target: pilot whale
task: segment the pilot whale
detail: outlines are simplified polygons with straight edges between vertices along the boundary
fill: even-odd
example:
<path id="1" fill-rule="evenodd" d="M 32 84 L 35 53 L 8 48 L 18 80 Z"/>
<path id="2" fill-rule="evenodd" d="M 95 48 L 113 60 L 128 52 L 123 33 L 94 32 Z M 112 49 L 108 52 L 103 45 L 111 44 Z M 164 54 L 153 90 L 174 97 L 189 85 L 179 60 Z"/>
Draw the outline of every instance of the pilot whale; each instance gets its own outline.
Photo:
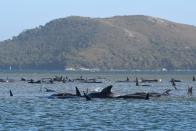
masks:
<path id="1" fill-rule="evenodd" d="M 171 95 L 168 93 L 173 90 L 168 89 L 167 91 L 166 89 L 166 91 L 162 93 L 154 92 L 147 92 L 149 93 L 141 92 L 137 92 L 133 94 L 126 95 L 122 96 L 119 97 L 123 98 L 127 98 L 130 97 L 131 99 L 132 95 L 134 97 L 138 96 L 138 98 L 139 98 L 143 99 L 141 98 L 148 99 L 150 98 L 148 97 L 156 97 L 167 96 Z"/>
<path id="2" fill-rule="evenodd" d="M 72 98 L 81 97 L 81 95 L 79 89 L 76 87 L 75 86 L 76 94 L 66 93 L 67 92 L 63 93 L 52 94 L 49 98 L 60 98 L 58 99 Z"/>
<path id="3" fill-rule="evenodd" d="M 128 94 L 124 95 L 116 96 L 111 92 L 111 90 L 113 86 L 111 85 L 110 85 L 106 87 L 100 92 L 97 92 L 88 94 L 84 93 L 84 98 L 85 96 L 86 100 L 91 100 L 93 98 L 109 98 L 118 99 L 122 98 L 127 99 L 147 99 L 145 100 L 149 99 L 149 93 L 141 94 Z"/>
<path id="4" fill-rule="evenodd" d="M 112 98 L 113 96 L 113 92 L 112 94 L 111 90 L 113 86 L 111 85 L 108 86 L 101 90 L 103 91 L 99 92 L 94 92 L 89 94 L 85 94 L 87 95 L 91 98 Z"/>
<path id="5" fill-rule="evenodd" d="M 117 98 L 130 99 L 143 99 L 148 100 L 149 98 L 149 93 L 136 93 L 134 94 L 130 94 L 118 96 Z"/>
<path id="6" fill-rule="evenodd" d="M 49 89 L 45 87 L 45 92 L 57 92 L 55 90 Z"/>

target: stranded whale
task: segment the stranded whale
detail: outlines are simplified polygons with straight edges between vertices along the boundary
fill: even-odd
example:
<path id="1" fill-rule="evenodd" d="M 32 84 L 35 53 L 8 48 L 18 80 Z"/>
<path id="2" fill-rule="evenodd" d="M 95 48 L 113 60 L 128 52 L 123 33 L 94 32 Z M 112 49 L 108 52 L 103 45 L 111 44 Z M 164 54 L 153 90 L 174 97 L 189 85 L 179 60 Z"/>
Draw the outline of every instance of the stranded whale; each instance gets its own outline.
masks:
<path id="1" fill-rule="evenodd" d="M 112 98 L 117 99 L 121 98 L 126 99 L 147 99 L 145 100 L 149 99 L 149 93 L 142 93 L 138 94 L 140 93 L 130 94 L 122 95 L 118 96 L 114 96 L 114 95 L 111 91 L 111 90 L 113 86 L 111 85 L 109 86 L 108 86 L 101 91 L 102 92 L 97 92 L 88 94 L 84 93 L 84 98 L 85 96 L 86 100 L 91 100 L 91 98 Z"/>
<path id="2" fill-rule="evenodd" d="M 108 86 L 101 90 L 103 91 L 99 92 L 96 92 L 88 94 L 85 95 L 87 95 L 91 98 L 112 98 L 113 96 L 113 92 L 112 94 L 111 90 L 113 86 L 111 85 Z"/>
<path id="3" fill-rule="evenodd" d="M 81 97 L 81 95 L 78 88 L 76 87 L 75 86 L 76 94 L 66 93 L 67 92 L 63 93 L 52 94 L 49 98 L 60 98 L 58 99 L 72 98 Z"/>

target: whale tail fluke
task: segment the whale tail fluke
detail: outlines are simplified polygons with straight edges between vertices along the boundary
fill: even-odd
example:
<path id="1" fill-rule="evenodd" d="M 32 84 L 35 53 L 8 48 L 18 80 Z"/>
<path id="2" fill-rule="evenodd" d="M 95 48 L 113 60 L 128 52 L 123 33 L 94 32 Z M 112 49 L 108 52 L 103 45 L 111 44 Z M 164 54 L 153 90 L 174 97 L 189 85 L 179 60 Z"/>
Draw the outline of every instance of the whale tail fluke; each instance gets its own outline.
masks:
<path id="1" fill-rule="evenodd" d="M 91 97 L 87 94 L 84 92 L 82 93 L 84 93 L 84 96 L 88 102 L 89 101 L 91 100 Z"/>
<path id="2" fill-rule="evenodd" d="M 173 77 L 171 80 L 172 85 L 175 89 L 176 90 L 177 90 L 176 83 L 175 84 L 175 79 Z"/>

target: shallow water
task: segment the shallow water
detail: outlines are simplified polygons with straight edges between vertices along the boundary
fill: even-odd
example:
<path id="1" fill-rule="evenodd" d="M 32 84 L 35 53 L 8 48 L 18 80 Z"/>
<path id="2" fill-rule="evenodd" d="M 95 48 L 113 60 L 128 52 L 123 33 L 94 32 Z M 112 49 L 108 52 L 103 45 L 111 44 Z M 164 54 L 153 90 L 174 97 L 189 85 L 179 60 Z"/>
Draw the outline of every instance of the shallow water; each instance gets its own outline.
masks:
<path id="1" fill-rule="evenodd" d="M 195 72 L 102 72 L 98 73 L 72 72 L 64 73 L 66 72 L 35 72 L 37 73 L 29 72 L 12 72 L 14 73 L 1 72 L 0 77 L 5 79 L 7 77 L 16 81 L 12 83 L 0 83 L 0 130 L 69 130 L 196 130 L 196 118 L 195 120 L 196 113 L 196 102 L 195 83 L 191 81 L 192 77 Z M 67 99 L 48 99 L 47 96 L 49 96 L 53 93 L 46 93 L 44 87 L 53 89 L 59 92 L 70 92 L 74 93 L 75 85 L 82 91 L 86 91 L 87 87 L 89 91 L 96 90 L 100 90 L 106 86 L 112 84 L 113 86 L 112 91 L 117 94 L 127 94 L 141 91 L 148 92 L 163 92 L 167 89 L 174 89 L 168 81 L 172 78 L 181 79 L 182 83 L 177 83 L 178 90 L 172 90 L 171 96 L 169 96 L 158 98 L 153 98 L 149 100 L 126 100 L 120 99 L 116 100 L 110 99 L 94 99 L 91 101 L 87 101 L 83 98 Z M 99 77 L 107 79 L 102 79 L 103 83 L 99 84 L 75 83 L 60 83 L 56 82 L 53 84 L 30 84 L 20 81 L 21 77 L 37 79 L 44 77 L 50 77 L 56 75 L 68 76 L 71 78 L 77 78 L 82 75 L 85 78 L 94 78 Z M 125 80 L 128 75 L 131 80 L 135 80 L 135 77 L 154 78 L 162 79 L 162 81 L 158 83 L 152 83 L 150 87 L 136 87 L 134 83 L 116 83 L 115 80 Z M 193 97 L 187 97 L 187 86 L 193 86 Z M 13 97 L 9 97 L 9 90 L 11 89 L 14 95 Z"/>

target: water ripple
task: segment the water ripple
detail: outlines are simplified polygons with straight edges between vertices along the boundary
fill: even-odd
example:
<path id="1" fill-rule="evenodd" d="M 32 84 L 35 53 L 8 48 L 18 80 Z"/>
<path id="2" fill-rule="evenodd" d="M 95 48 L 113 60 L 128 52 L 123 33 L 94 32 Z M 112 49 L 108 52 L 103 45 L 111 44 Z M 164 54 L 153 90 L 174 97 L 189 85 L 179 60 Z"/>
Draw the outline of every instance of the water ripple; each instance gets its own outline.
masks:
<path id="1" fill-rule="evenodd" d="M 172 92 L 171 97 L 153 98 L 147 101 L 145 100 L 128 100 L 94 99 L 91 101 L 87 101 L 83 98 L 69 99 L 47 99 L 47 96 L 52 95 L 43 91 L 45 87 L 57 90 L 59 92 L 65 91 L 70 92 L 74 92 L 74 87 L 77 86 L 83 91 L 85 91 L 87 87 L 89 90 L 100 89 L 107 85 L 111 84 L 112 82 L 100 84 L 87 84 L 75 83 L 77 84 L 69 83 L 64 84 L 62 83 L 56 83 L 52 85 L 47 84 L 35 85 L 20 82 L 12 83 L 2 83 L 0 86 L 0 130 L 28 130 L 32 131 L 43 130 L 91 130 L 113 130 L 185 130 L 194 131 L 196 128 L 196 118 L 195 120 L 196 112 L 196 94 L 194 89 L 193 92 L 193 97 L 187 97 L 186 90 L 188 85 L 193 85 L 195 84 L 186 81 L 178 85 L 178 90 Z M 134 83 L 113 83 L 114 87 L 113 92 L 120 94 L 131 93 L 139 91 L 151 91 L 162 92 L 166 89 L 172 89 L 171 85 L 166 80 L 161 83 L 155 84 L 150 87 L 135 87 Z M 14 95 L 13 97 L 9 97 L 9 89 L 12 89 Z"/>

